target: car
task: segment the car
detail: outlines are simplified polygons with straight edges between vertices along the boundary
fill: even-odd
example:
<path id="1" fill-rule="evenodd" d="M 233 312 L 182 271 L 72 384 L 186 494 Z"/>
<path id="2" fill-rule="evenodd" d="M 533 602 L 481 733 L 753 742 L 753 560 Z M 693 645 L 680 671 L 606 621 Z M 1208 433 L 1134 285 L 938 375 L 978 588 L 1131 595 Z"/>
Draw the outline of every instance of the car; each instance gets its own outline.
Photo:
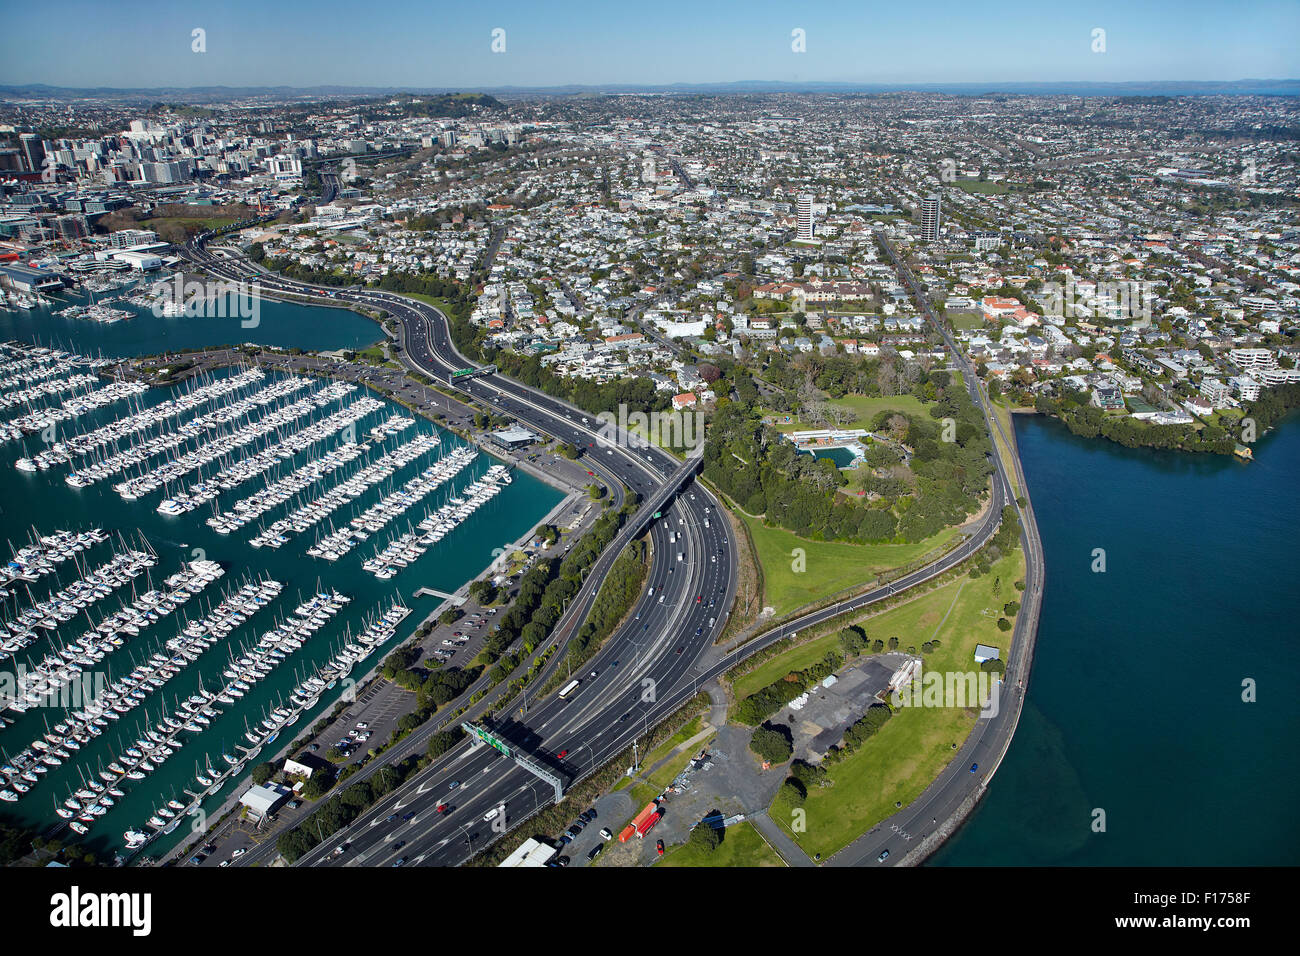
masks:
<path id="1" fill-rule="evenodd" d="M 358 721 L 355 725 L 356 728 L 360 730 L 364 730 L 368 729 L 368 723 L 364 721 Z"/>
<path id="2" fill-rule="evenodd" d="M 877 858 L 877 863 L 882 863 L 890 856 L 890 852 L 887 848 L 881 852 Z"/>
<path id="3" fill-rule="evenodd" d="M 619 718 L 620 722 L 624 722 L 628 720 L 631 716 L 630 712 L 624 714 Z"/>
<path id="4" fill-rule="evenodd" d="M 407 857 L 403 856 L 394 861 L 391 867 L 400 867 L 404 865 L 407 861 Z"/>
<path id="5" fill-rule="evenodd" d="M 402 821 L 408 821 L 412 819 L 416 815 L 414 811 L 410 811 L 402 816 Z"/>
<path id="6" fill-rule="evenodd" d="M 218 865 L 219 867 L 224 868 L 230 866 L 232 862 L 230 859 L 222 860 Z"/>
<path id="7" fill-rule="evenodd" d="M 558 838 L 557 842 L 561 847 L 572 842 L 572 836 L 566 832 Z"/>
<path id="8" fill-rule="evenodd" d="M 313 753 L 319 751 L 320 747 L 320 743 L 312 743 L 309 748 Z"/>
<path id="9" fill-rule="evenodd" d="M 604 847 L 603 843 L 598 843 L 588 852 L 587 856 L 588 860 L 594 860 L 603 851 Z"/>
<path id="10" fill-rule="evenodd" d="M 460 785 L 460 782 L 458 780 L 454 780 L 448 783 L 448 789 L 449 791 L 457 789 Z"/>
<path id="11" fill-rule="evenodd" d="M 342 856 L 345 852 L 348 844 L 344 844 L 336 847 L 331 856 L 337 857 Z"/>
<path id="12" fill-rule="evenodd" d="M 697 604 L 701 603 L 702 601 L 702 595 L 697 595 Z"/>
<path id="13" fill-rule="evenodd" d="M 398 813 L 393 813 L 387 817 L 386 822 L 395 822 L 398 818 Z"/>
<path id="14" fill-rule="evenodd" d="M 247 848 L 238 848 L 231 853 L 231 859 L 237 859 L 243 855 L 247 852 Z"/>
<path id="15" fill-rule="evenodd" d="M 557 866 L 563 867 L 567 867 L 570 863 L 570 858 L 567 856 L 560 856 L 556 858 L 556 862 Z"/>
<path id="16" fill-rule="evenodd" d="M 580 817 L 588 822 L 595 820 L 598 816 L 597 812 L 594 808 L 590 808 L 583 812 Z"/>
<path id="17" fill-rule="evenodd" d="M 485 822 L 489 822 L 496 818 L 501 813 L 504 808 L 503 806 L 492 807 L 483 817 Z"/>
<path id="18" fill-rule="evenodd" d="M 978 769 L 978 763 L 973 763 L 970 769 L 970 773 L 975 773 Z"/>
<path id="19" fill-rule="evenodd" d="M 684 647 L 679 646 L 676 650 L 676 653 L 680 655 L 684 653 Z"/>
<path id="20" fill-rule="evenodd" d="M 665 850 L 664 843 L 662 839 L 658 839 L 656 842 L 656 848 L 657 854 L 661 856 L 664 855 Z"/>
<path id="21" fill-rule="evenodd" d="M 194 865 L 198 865 L 202 863 L 206 858 L 203 854 L 198 854 L 189 859 L 190 864 Z"/>
<path id="22" fill-rule="evenodd" d="M 557 753 L 556 756 L 557 759 L 562 759 L 566 757 L 568 753 L 568 749 L 564 749 Z"/>
<path id="23" fill-rule="evenodd" d="M 440 814 L 444 814 L 448 812 L 449 808 L 447 804 L 440 802 L 436 806 L 436 812 Z"/>
<path id="24" fill-rule="evenodd" d="M 399 840 L 393 844 L 392 850 L 396 850 L 400 849 L 406 845 L 406 840 Z"/>
<path id="25" fill-rule="evenodd" d="M 608 828 L 603 828 L 598 832 L 601 838 L 606 841 L 612 840 L 613 835 L 611 830 Z"/>

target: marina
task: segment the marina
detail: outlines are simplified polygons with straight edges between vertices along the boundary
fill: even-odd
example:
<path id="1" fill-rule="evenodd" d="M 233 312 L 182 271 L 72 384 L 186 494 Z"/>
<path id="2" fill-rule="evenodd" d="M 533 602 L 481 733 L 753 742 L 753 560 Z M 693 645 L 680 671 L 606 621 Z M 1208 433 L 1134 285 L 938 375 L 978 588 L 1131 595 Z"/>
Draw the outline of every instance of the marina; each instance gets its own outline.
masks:
<path id="1" fill-rule="evenodd" d="M 72 401 L 119 385 L 96 375 L 104 363 L 67 352 L 12 344 L 0 346 L 0 406 L 0 519 L 7 542 L 0 579 L 0 668 L 12 676 L 0 688 L 0 808 L 21 823 L 51 834 L 62 828 L 97 852 L 160 854 L 188 834 L 193 815 L 214 807 L 291 737 L 291 728 L 325 710 L 438 603 L 406 596 L 425 586 L 450 594 L 491 563 L 493 543 L 515 539 L 552 509 L 561 494 L 356 385 L 234 368 L 163 389 L 106 392 L 113 397 L 49 424 Z"/>

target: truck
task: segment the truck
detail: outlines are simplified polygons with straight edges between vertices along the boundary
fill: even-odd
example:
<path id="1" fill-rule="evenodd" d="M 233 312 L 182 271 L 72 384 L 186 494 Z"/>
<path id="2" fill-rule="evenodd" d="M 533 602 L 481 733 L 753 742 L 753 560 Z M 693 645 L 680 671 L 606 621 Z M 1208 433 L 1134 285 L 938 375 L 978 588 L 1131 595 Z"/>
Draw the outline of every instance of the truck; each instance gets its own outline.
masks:
<path id="1" fill-rule="evenodd" d="M 658 823 L 663 814 L 662 809 L 657 809 L 653 814 L 639 825 L 637 829 L 637 834 L 639 838 L 644 838 L 649 831 Z"/>
<path id="2" fill-rule="evenodd" d="M 644 822 L 657 814 L 658 810 L 658 806 L 655 801 L 651 801 L 633 818 L 630 825 L 637 834 L 639 836 L 643 835 L 642 826 Z"/>
<path id="3" fill-rule="evenodd" d="M 627 842 L 636 832 L 636 828 L 630 824 L 620 832 L 618 838 L 620 842 Z"/>

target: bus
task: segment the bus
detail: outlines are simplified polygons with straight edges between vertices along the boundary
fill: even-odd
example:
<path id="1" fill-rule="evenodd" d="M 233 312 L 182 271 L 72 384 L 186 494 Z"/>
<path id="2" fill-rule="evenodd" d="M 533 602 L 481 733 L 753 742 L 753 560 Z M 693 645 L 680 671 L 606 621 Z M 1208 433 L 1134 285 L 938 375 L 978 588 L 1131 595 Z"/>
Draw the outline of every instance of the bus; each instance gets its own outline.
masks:
<path id="1" fill-rule="evenodd" d="M 559 693 L 559 698 L 562 700 L 567 700 L 578 688 L 580 684 L 580 680 L 574 679 L 567 684 Z"/>

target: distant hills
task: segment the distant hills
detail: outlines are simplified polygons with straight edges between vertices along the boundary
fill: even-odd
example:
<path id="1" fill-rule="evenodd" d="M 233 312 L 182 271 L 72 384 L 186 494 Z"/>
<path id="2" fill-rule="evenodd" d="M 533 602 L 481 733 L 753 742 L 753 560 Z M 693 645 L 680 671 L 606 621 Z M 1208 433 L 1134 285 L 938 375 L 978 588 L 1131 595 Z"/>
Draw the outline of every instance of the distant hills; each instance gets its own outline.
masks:
<path id="1" fill-rule="evenodd" d="M 730 95 L 765 93 L 827 93 L 860 94 L 914 91 L 969 95 L 999 94 L 1018 95 L 1134 96 L 1253 95 L 1300 96 L 1300 79 L 1246 79 L 1229 81 L 1041 82 L 924 83 L 898 84 L 838 82 L 741 81 L 722 83 L 632 84 L 488 87 L 478 94 L 464 94 L 448 87 L 261 86 L 257 87 L 208 86 L 194 87 L 119 88 L 110 87 L 74 88 L 42 84 L 0 85 L 0 99 L 85 100 L 116 101 L 126 104 L 164 101 L 194 105 L 216 104 L 252 100 L 280 102 L 395 95 L 445 96 L 494 108 L 501 105 L 493 97 L 570 96 L 601 94 Z"/>

